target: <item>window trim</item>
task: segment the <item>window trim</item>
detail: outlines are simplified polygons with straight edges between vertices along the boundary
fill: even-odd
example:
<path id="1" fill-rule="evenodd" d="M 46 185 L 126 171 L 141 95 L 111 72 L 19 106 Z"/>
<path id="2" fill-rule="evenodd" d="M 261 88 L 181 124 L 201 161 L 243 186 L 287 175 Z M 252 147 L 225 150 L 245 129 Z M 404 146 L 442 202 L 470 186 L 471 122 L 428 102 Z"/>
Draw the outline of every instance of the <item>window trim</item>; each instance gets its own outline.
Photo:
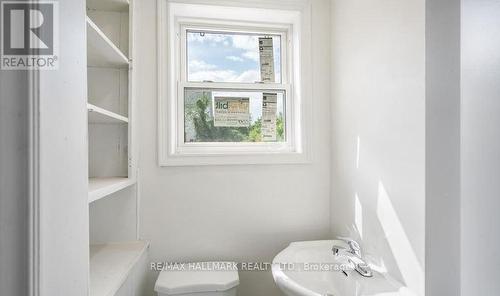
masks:
<path id="1" fill-rule="evenodd" d="M 294 52 L 293 42 L 303 42 L 303 38 L 296 32 L 303 28 L 298 21 L 269 23 L 257 22 L 251 19 L 239 20 L 232 20 L 228 18 L 208 19 L 187 12 L 195 11 L 194 6 L 200 10 L 200 5 L 192 4 L 170 3 L 166 0 L 158 0 L 159 9 L 158 28 L 158 61 L 159 111 L 158 126 L 159 166 L 247 164 L 298 163 L 306 163 L 310 161 L 305 139 L 307 118 L 306 105 L 294 100 L 305 97 L 301 90 L 307 79 L 300 80 L 300 77 L 306 78 L 303 72 L 297 73 L 293 69 L 304 69 L 303 56 Z M 244 91 L 268 91 L 277 90 L 285 92 L 286 142 L 240 143 L 212 143 L 204 142 L 184 143 L 184 108 L 180 108 L 184 103 L 184 89 L 189 88 L 200 88 L 207 89 L 207 85 L 209 89 Z M 180 41 L 187 40 L 186 31 L 191 30 L 208 30 L 219 32 L 265 33 L 281 36 L 281 83 L 188 82 L 187 74 L 187 44 Z M 257 10 L 250 8 L 234 8 L 238 9 Z M 212 6 L 201 5 L 204 9 Z M 174 61 L 175 67 L 168 62 Z M 181 33 L 183 38 L 177 38 Z M 174 44 L 174 47 L 165 45 Z M 284 16 L 286 11 L 281 11 Z M 298 81 L 300 85 L 294 85 Z"/>

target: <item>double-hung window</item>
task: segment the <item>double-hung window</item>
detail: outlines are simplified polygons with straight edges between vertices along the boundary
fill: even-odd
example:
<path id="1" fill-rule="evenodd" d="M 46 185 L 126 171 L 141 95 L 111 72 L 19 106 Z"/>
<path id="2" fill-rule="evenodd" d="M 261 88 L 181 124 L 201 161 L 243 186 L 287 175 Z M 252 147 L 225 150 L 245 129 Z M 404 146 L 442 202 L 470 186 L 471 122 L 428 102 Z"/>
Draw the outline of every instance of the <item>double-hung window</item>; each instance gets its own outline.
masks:
<path id="1" fill-rule="evenodd" d="M 287 111 L 286 104 L 290 91 L 290 85 L 286 74 L 287 31 L 253 27 L 196 25 L 187 23 L 181 25 L 181 71 L 178 97 L 182 106 L 183 125 L 179 125 L 179 140 L 185 148 L 193 147 L 216 146 L 228 148 L 245 145 L 247 149 L 257 150 L 259 146 L 268 150 L 274 147 L 281 149 L 289 139 L 287 124 Z"/>
<path id="2" fill-rule="evenodd" d="M 269 14 L 269 18 L 262 18 L 263 9 L 227 7 L 173 3 L 167 4 L 166 0 L 158 0 L 165 5 L 165 13 L 160 15 L 159 55 L 160 123 L 160 165 L 177 165 L 304 162 L 304 131 L 300 72 L 301 66 L 299 44 L 301 40 L 297 34 L 300 14 L 288 11 L 264 10 Z"/>

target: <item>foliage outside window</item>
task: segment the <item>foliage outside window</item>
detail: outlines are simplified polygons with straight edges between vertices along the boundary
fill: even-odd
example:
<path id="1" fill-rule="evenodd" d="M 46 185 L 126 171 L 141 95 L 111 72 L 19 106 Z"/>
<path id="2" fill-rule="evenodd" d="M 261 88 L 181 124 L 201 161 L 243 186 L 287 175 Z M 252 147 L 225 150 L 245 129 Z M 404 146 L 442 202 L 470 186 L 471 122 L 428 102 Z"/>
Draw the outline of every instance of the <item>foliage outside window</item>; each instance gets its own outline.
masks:
<path id="1" fill-rule="evenodd" d="M 193 142 L 263 142 L 262 135 L 262 114 L 257 111 L 250 114 L 250 123 L 248 127 L 219 127 L 214 125 L 213 104 L 213 91 L 186 91 L 184 111 L 185 113 L 184 133 L 185 131 L 184 140 L 186 143 Z M 281 142 L 285 141 L 285 128 L 283 111 L 278 108 L 276 115 L 276 142 Z M 249 93 L 257 103 L 257 107 L 262 101 L 262 93 Z M 283 105 L 283 95 L 279 96 L 282 107 Z"/>

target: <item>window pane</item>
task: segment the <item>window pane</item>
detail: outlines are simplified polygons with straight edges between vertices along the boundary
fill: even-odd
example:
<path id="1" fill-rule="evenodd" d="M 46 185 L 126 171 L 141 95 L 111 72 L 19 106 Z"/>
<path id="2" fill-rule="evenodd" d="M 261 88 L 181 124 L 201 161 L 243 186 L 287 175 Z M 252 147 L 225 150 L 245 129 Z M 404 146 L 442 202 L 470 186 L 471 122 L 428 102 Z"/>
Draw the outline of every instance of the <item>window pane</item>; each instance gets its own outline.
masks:
<path id="1" fill-rule="evenodd" d="M 185 93 L 184 114 L 185 119 L 184 130 L 184 138 L 186 143 L 191 142 L 285 142 L 285 93 L 281 91 L 275 92 L 249 91 L 226 91 L 195 89 L 186 89 Z"/>
<path id="2" fill-rule="evenodd" d="M 272 82 L 281 83 L 281 37 L 278 35 L 268 35 L 225 33 L 216 33 L 197 31 L 187 31 L 187 47 L 188 81 L 193 82 L 211 81 L 216 82 L 237 82 L 241 83 Z"/>

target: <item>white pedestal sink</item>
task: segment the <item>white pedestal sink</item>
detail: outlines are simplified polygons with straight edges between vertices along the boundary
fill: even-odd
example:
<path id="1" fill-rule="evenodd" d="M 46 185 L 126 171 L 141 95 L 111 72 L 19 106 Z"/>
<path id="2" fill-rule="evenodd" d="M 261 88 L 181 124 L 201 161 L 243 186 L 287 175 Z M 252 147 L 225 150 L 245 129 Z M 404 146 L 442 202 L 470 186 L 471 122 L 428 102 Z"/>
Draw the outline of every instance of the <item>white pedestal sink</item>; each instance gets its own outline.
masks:
<path id="1" fill-rule="evenodd" d="M 275 281 L 279 288 L 288 296 L 416 296 L 410 290 L 391 278 L 388 274 L 381 273 L 373 271 L 373 277 L 363 277 L 351 268 L 347 262 L 333 255 L 331 250 L 333 245 L 341 245 L 345 242 L 333 240 L 328 240 L 324 241 L 314 241 L 296 242 L 292 243 L 275 257 L 273 261 L 272 273 Z"/>

